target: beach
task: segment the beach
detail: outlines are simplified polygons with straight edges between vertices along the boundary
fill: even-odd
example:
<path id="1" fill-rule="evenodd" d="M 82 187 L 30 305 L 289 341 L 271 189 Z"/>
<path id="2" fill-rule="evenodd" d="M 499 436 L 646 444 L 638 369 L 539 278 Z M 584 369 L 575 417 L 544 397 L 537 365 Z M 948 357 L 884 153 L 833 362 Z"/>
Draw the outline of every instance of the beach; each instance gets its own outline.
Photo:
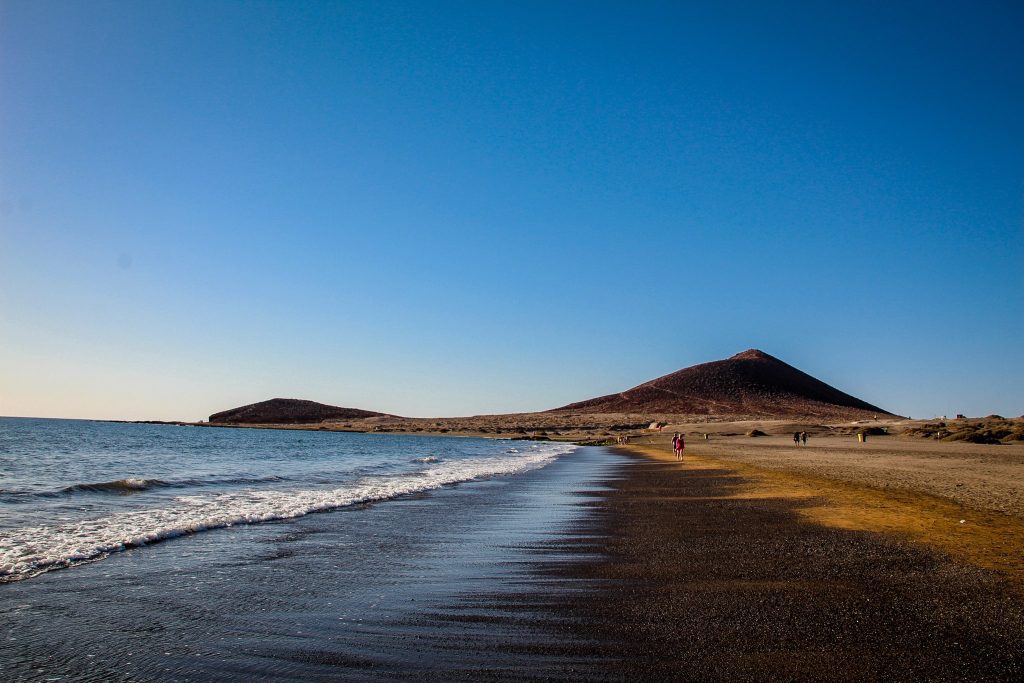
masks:
<path id="1" fill-rule="evenodd" d="M 1024 669 L 1024 603 L 1019 585 L 1002 572 L 985 569 L 904 534 L 854 530 L 805 515 L 802 508 L 830 507 L 830 499 L 790 493 L 798 480 L 791 476 L 786 490 L 756 471 L 705 457 L 698 442 L 680 466 L 666 446 L 633 448 L 624 477 L 614 482 L 596 520 L 607 551 L 602 561 L 574 568 L 578 576 L 600 581 L 604 589 L 585 599 L 567 602 L 566 611 L 577 615 L 579 625 L 615 651 L 612 679 L 741 680 L 1017 680 Z"/>
<path id="2" fill-rule="evenodd" d="M 849 437 L 819 437 L 800 447 L 782 437 L 725 436 L 725 428 L 707 440 L 690 436 L 682 464 L 669 451 L 670 430 L 638 437 L 627 447 L 582 447 L 542 461 L 542 466 L 491 474 L 314 513 L 181 535 L 1 586 L 2 674 L 9 680 L 155 681 L 452 679 L 477 680 L 1016 680 L 1024 670 L 1024 594 L 1020 579 L 1020 519 L 1012 505 L 1020 447 L 935 444 L 896 439 L 859 444 Z M 327 434 L 257 430 L 199 430 L 197 438 L 295 440 L 296 448 L 333 448 L 352 441 L 365 448 L 429 444 L 434 449 L 484 448 L 501 443 L 511 459 L 535 443 L 406 436 Z M 193 434 L 189 428 L 126 425 L 143 436 Z"/>

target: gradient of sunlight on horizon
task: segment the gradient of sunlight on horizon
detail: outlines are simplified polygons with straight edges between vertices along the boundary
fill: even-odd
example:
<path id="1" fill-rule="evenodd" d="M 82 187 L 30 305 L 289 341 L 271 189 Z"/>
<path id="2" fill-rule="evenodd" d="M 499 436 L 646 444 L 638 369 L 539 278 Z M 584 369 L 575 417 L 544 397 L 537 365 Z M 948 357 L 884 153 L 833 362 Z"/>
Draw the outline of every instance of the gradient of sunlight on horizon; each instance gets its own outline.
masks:
<path id="1" fill-rule="evenodd" d="M 0 2 L 0 415 L 189 420 L 279 395 L 418 417 L 541 410 L 621 390 L 686 366 L 757 347 L 861 399 L 912 417 L 1024 413 L 1024 116 L 1024 6 L 1019 3 L 595 3 Z"/>

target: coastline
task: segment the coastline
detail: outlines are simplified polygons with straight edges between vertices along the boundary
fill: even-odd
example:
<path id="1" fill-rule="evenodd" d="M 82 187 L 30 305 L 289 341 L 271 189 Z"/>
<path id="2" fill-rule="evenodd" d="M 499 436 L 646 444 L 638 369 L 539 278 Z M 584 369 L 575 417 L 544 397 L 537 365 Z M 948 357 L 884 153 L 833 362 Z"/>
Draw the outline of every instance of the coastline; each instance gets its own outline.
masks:
<path id="1" fill-rule="evenodd" d="M 590 560 L 594 549 L 575 544 L 575 526 L 589 516 L 604 479 L 612 478 L 623 457 L 601 448 L 581 449 L 537 469 L 506 476 L 483 478 L 401 497 L 290 519 L 210 531 L 120 552 L 101 560 L 2 585 L 0 669 L 7 681 L 30 681 L 61 677 L 77 680 L 129 681 L 146 680 L 365 680 L 371 678 L 598 678 L 605 655 L 579 641 L 563 642 L 554 636 L 558 625 L 549 608 L 553 601 L 586 589 L 587 582 L 559 574 L 559 567 Z"/>
<path id="2" fill-rule="evenodd" d="M 16 680 L 37 680 L 56 674 L 108 680 L 233 680 L 413 678 L 604 680 L 787 680 L 930 679 L 1014 680 L 1024 673 L 1024 593 L 1020 579 L 1021 518 L 1012 513 L 972 508 L 923 490 L 912 476 L 895 489 L 870 484 L 879 458 L 905 457 L 919 442 L 877 440 L 869 450 L 843 446 L 851 440 L 815 438 L 808 447 L 785 446 L 785 437 L 691 439 L 681 466 L 668 449 L 671 427 L 624 447 L 585 447 L 531 473 L 477 481 L 325 514 L 201 534 L 125 552 L 106 560 L 4 586 L 12 608 L 0 611 L 7 629 L 4 672 Z M 1001 466 L 1015 467 L 1019 446 L 944 446 L 942 466 L 925 463 L 939 483 L 958 473 L 953 463 L 995 452 Z M 130 656 L 130 666 L 121 670 L 109 657 Z M 100 650 L 110 655 L 101 662 L 81 659 Z M 989 499 L 1001 505 L 1013 498 L 997 491 Z M 969 492 L 987 485 L 983 477 L 966 485 Z"/>

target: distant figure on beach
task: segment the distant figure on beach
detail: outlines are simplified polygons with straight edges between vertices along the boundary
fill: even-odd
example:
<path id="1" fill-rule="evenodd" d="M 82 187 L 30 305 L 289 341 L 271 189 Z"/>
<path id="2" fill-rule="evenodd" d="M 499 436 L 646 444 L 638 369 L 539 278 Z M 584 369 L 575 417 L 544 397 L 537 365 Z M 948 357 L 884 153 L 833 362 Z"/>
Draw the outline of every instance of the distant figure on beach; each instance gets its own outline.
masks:
<path id="1" fill-rule="evenodd" d="M 677 460 L 682 461 L 683 459 L 683 453 L 685 446 L 684 436 L 681 434 L 679 434 L 676 440 L 676 452 Z"/>
<path id="2" fill-rule="evenodd" d="M 805 431 L 800 433 L 801 440 L 803 445 L 806 446 L 807 440 L 807 432 Z"/>
<path id="3" fill-rule="evenodd" d="M 798 432 L 794 432 L 793 437 L 794 444 L 799 445 L 800 443 L 800 433 Z"/>
<path id="4" fill-rule="evenodd" d="M 680 436 L 677 431 L 673 436 L 672 441 L 672 445 L 674 454 L 678 457 L 679 452 L 678 447 L 678 443 Z"/>

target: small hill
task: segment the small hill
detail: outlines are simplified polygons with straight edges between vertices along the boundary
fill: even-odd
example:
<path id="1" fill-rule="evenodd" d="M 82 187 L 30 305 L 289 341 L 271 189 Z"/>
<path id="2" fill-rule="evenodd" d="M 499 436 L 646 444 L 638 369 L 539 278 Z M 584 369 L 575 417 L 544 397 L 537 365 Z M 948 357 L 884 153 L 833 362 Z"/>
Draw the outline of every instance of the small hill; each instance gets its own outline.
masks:
<path id="1" fill-rule="evenodd" d="M 357 409 L 333 406 L 307 400 L 276 398 L 224 411 L 209 416 L 209 423 L 234 424 L 306 424 L 317 423 L 330 419 L 355 419 L 385 416 L 387 414 Z"/>
<path id="2" fill-rule="evenodd" d="M 567 405 L 549 412 L 677 414 L 702 415 L 721 417 L 760 417 L 809 416 L 834 419 L 859 418 L 891 414 L 886 411 L 843 392 L 803 372 L 760 350 L 750 349 L 728 359 L 692 366 L 650 381 L 622 392 Z"/>

